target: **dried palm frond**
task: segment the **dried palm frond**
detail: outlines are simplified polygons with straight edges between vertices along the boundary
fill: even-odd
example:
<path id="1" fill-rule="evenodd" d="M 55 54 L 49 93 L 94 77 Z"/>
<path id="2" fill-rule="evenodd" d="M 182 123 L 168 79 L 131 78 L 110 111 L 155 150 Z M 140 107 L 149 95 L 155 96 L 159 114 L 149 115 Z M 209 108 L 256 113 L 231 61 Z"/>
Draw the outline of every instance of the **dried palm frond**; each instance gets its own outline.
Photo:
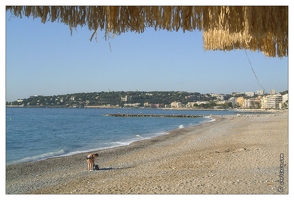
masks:
<path id="1" fill-rule="evenodd" d="M 266 56 L 277 57 L 288 56 L 288 6 L 7 6 L 5 10 L 10 10 L 12 14 L 20 18 L 23 16 L 36 18 L 39 17 L 44 24 L 49 20 L 53 22 L 57 20 L 68 25 L 71 31 L 78 26 L 82 26 L 87 25 L 89 30 L 94 31 L 91 40 L 98 29 L 105 30 L 105 34 L 113 34 L 117 35 L 129 31 L 134 31 L 140 33 L 144 32 L 146 27 L 153 27 L 155 30 L 160 29 L 165 29 L 169 31 L 177 31 L 180 29 L 187 31 L 199 30 L 203 32 L 204 50 L 221 50 L 225 51 L 235 49 L 249 49 L 253 51 L 257 50 L 263 52 Z"/>

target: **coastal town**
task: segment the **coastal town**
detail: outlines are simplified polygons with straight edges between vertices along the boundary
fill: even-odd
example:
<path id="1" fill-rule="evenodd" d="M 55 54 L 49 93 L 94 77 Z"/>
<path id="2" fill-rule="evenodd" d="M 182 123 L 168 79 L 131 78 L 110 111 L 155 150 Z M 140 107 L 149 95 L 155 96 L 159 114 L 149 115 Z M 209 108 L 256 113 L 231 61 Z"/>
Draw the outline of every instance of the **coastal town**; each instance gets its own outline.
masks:
<path id="1" fill-rule="evenodd" d="M 288 90 L 277 92 L 273 89 L 269 93 L 265 93 L 262 89 L 256 92 L 233 92 L 230 94 L 217 94 L 213 93 L 207 94 L 201 94 L 197 92 L 165 91 L 156 91 L 150 92 L 138 91 L 116 92 L 112 91 L 104 92 L 78 93 L 62 95 L 45 96 L 41 95 L 34 95 L 24 99 L 20 99 L 10 102 L 6 102 L 6 107 L 48 107 L 71 108 L 152 108 L 181 109 L 232 109 L 236 108 L 245 109 L 288 109 Z"/>

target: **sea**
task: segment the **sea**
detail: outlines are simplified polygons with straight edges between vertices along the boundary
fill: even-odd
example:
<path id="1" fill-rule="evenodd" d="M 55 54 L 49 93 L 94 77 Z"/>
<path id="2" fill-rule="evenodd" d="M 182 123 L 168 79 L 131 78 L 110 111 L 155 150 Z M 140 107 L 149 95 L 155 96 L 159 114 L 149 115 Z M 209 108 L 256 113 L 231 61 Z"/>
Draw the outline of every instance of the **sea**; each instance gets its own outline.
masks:
<path id="1" fill-rule="evenodd" d="M 49 158 L 71 155 L 86 152 L 128 145 L 133 142 L 150 138 L 166 134 L 172 130 L 191 126 L 212 121 L 211 115 L 229 115 L 236 114 L 236 111 L 203 110 L 205 111 L 187 110 L 142 109 L 112 109 L 66 108 L 6 108 L 6 164 L 18 163 L 41 160 Z M 107 114 L 118 114 L 116 113 L 129 114 L 174 114 L 197 115 L 202 115 L 205 117 L 195 118 L 178 118 L 156 117 L 119 117 L 107 116 Z"/>

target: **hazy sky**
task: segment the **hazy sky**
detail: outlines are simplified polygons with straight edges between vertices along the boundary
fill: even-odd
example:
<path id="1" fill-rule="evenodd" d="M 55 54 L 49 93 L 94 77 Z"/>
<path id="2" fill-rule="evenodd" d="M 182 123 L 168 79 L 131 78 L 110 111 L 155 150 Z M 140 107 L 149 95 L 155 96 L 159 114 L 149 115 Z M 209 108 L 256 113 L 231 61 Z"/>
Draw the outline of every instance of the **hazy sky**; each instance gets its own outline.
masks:
<path id="1" fill-rule="evenodd" d="M 92 34 L 87 27 L 79 27 L 71 34 L 68 26 L 58 22 L 42 24 L 39 18 L 16 18 L 6 11 L 6 102 L 29 97 L 36 94 L 43 95 L 53 95 L 83 92 L 118 91 L 182 91 L 206 93 L 221 93 L 230 94 L 238 91 L 242 92 L 251 91 L 255 92 L 262 89 L 257 82 L 244 50 L 222 51 L 204 51 L 202 37 L 202 32 L 197 31 L 189 32 L 169 32 L 165 30 L 156 31 L 151 28 L 140 34 L 132 32 L 123 33 L 108 41 L 104 39 L 104 32 L 98 32 L 97 40 L 89 41 Z M 259 52 L 247 51 L 250 61 L 261 84 L 268 93 L 272 88 L 278 92 L 288 89 L 288 57 L 280 58 L 270 58 Z"/>

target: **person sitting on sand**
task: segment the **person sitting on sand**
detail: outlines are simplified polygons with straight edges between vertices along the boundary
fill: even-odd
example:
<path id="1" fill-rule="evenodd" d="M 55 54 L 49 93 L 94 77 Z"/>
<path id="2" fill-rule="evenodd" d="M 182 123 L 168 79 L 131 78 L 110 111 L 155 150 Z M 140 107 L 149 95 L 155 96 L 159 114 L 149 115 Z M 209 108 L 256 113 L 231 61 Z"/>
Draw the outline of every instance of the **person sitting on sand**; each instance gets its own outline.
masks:
<path id="1" fill-rule="evenodd" d="M 87 157 L 88 170 L 91 171 L 92 171 L 95 164 L 94 165 L 95 159 L 95 157 L 98 157 L 98 153 L 94 154 L 89 154 Z"/>

